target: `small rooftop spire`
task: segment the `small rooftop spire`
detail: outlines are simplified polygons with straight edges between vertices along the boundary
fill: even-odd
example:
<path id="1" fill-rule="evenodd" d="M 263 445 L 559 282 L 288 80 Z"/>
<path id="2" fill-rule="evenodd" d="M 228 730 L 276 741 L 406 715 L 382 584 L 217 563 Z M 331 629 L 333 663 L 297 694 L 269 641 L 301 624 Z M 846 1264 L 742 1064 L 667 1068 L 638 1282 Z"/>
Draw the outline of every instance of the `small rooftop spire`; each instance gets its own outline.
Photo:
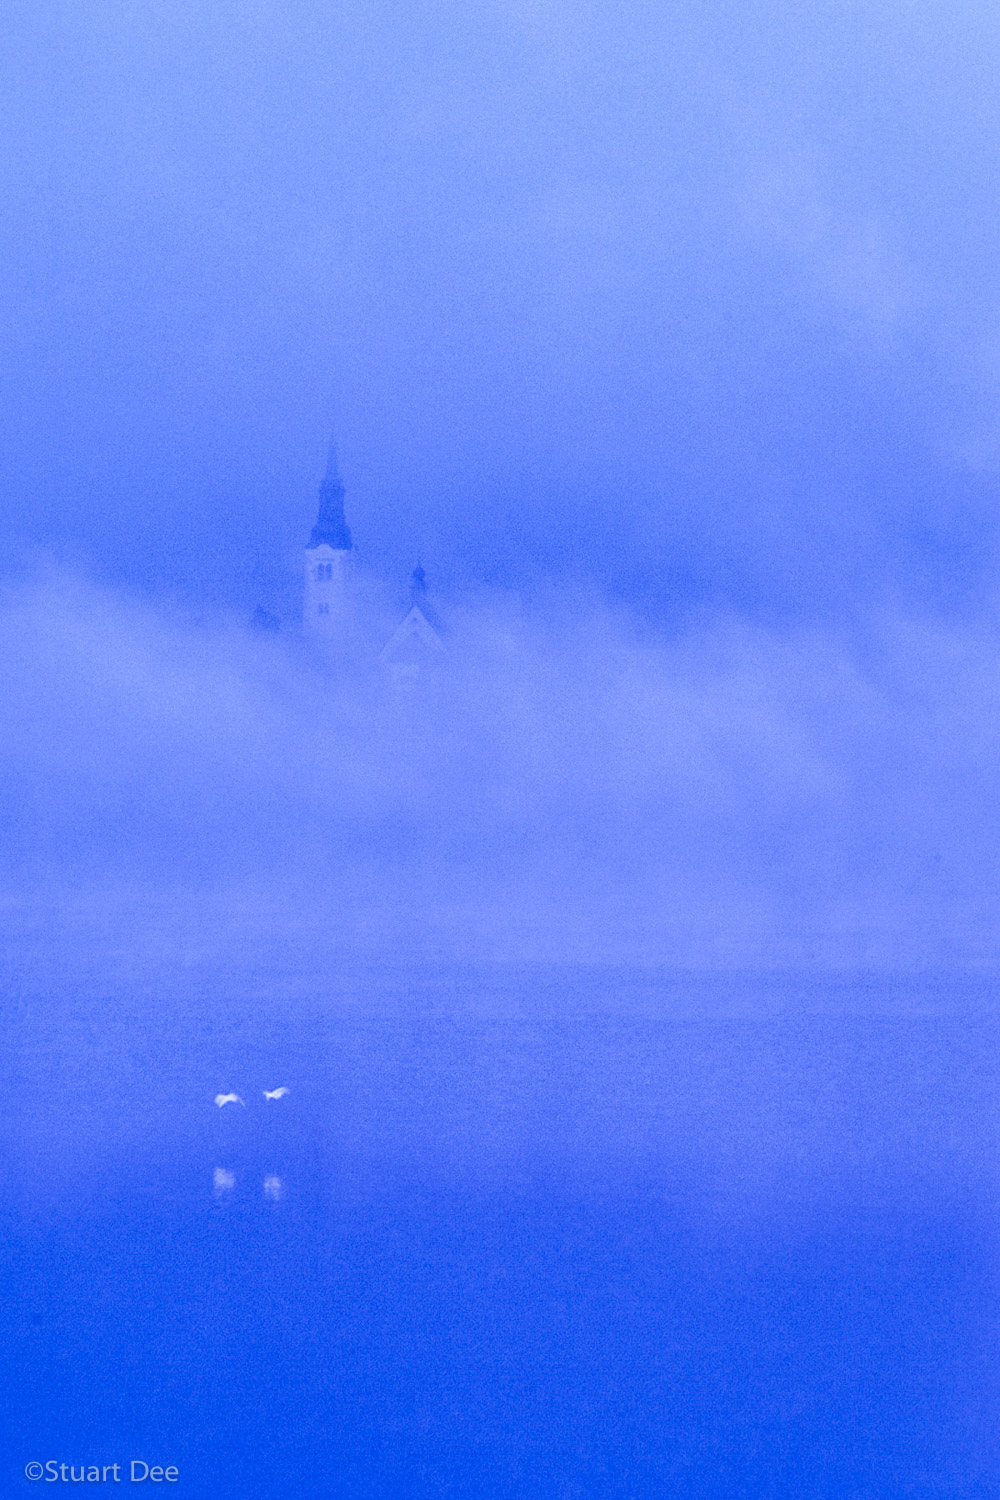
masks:
<path id="1" fill-rule="evenodd" d="M 426 574 L 422 564 L 418 561 L 410 576 L 410 608 L 411 612 L 415 609 L 435 631 L 441 628 L 437 614 L 432 605 L 429 598 Z"/>
<path id="2" fill-rule="evenodd" d="M 340 479 L 335 439 L 331 438 L 325 475 L 319 487 L 319 509 L 317 522 L 312 530 L 309 549 L 325 544 L 336 550 L 351 550 L 353 544 L 344 513 L 344 489 Z"/>

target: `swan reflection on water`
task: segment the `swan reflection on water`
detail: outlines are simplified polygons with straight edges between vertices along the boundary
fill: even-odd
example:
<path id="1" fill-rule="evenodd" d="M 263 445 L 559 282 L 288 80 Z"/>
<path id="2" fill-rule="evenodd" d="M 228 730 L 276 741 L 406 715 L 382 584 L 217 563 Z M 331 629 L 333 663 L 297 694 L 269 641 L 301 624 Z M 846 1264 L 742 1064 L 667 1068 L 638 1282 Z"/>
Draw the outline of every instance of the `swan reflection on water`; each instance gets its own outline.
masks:
<path id="1" fill-rule="evenodd" d="M 236 1182 L 235 1174 L 225 1168 L 215 1167 L 213 1174 L 213 1187 L 216 1198 L 221 1198 L 233 1192 Z M 280 1200 L 284 1194 L 284 1185 L 281 1178 L 274 1174 L 269 1174 L 263 1180 L 263 1193 L 266 1198 L 275 1202 Z"/>
<path id="2" fill-rule="evenodd" d="M 215 1195 L 219 1197 L 231 1192 L 235 1185 L 235 1174 L 221 1167 L 216 1167 L 213 1174 L 213 1184 Z"/>

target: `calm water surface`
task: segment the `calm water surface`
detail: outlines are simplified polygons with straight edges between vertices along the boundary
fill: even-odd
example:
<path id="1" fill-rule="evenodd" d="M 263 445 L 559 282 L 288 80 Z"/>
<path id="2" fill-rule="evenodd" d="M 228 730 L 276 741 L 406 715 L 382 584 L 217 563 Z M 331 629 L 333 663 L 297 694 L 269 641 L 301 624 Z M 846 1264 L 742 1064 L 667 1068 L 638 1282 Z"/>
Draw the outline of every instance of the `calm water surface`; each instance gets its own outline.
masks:
<path id="1" fill-rule="evenodd" d="M 128 960 L 89 966 L 65 954 L 12 967 L 4 1032 L 4 1314 L 8 1377 L 3 1494 L 38 1493 L 22 1476 L 25 1462 L 176 1464 L 188 1497 L 596 1497 L 993 1497 L 1000 1487 L 998 1317 L 1000 1231 L 1000 1007 L 988 982 L 683 978 L 650 970 L 339 962 L 305 982 L 293 966 L 258 959 L 129 973 Z M 217 1109 L 214 1094 L 234 1090 L 247 1102 Z"/>

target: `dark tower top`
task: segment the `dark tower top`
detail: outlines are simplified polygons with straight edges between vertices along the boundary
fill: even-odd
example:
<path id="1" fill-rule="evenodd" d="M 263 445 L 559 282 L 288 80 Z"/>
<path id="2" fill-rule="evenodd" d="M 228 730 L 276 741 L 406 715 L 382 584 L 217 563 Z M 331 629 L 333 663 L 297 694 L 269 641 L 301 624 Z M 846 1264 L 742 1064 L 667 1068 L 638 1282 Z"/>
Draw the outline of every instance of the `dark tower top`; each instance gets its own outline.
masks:
<path id="1" fill-rule="evenodd" d="M 308 547 L 313 548 L 325 544 L 336 550 L 351 550 L 353 544 L 344 511 L 344 490 L 339 474 L 335 441 L 331 440 L 326 472 L 319 488 L 319 509 L 317 522 L 312 531 Z"/>

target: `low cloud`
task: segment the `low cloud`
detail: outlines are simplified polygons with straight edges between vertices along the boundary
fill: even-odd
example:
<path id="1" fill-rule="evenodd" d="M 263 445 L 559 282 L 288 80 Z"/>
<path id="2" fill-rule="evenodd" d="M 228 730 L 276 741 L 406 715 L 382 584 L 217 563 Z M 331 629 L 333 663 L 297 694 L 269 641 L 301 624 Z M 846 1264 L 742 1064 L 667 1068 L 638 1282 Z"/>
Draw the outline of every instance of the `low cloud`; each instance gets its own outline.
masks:
<path id="1" fill-rule="evenodd" d="M 530 614 L 496 598 L 451 616 L 447 664 L 409 688 L 382 674 L 366 644 L 349 668 L 317 662 L 293 636 L 257 636 L 229 620 L 191 621 L 54 572 L 7 589 L 0 611 L 4 716 L 0 732 L 6 902 L 11 920 L 58 896 L 66 923 L 129 903 L 187 902 L 203 914 L 203 941 L 235 944 L 308 930 L 347 945 L 556 958 L 644 959 L 696 966 L 982 966 L 996 962 L 999 798 L 995 743 L 1000 701 L 997 628 L 883 616 L 849 632 L 767 631 L 731 617 L 709 618 L 669 635 L 624 614 L 565 605 Z M 373 612 L 364 627 L 373 642 L 386 623 Z"/>

